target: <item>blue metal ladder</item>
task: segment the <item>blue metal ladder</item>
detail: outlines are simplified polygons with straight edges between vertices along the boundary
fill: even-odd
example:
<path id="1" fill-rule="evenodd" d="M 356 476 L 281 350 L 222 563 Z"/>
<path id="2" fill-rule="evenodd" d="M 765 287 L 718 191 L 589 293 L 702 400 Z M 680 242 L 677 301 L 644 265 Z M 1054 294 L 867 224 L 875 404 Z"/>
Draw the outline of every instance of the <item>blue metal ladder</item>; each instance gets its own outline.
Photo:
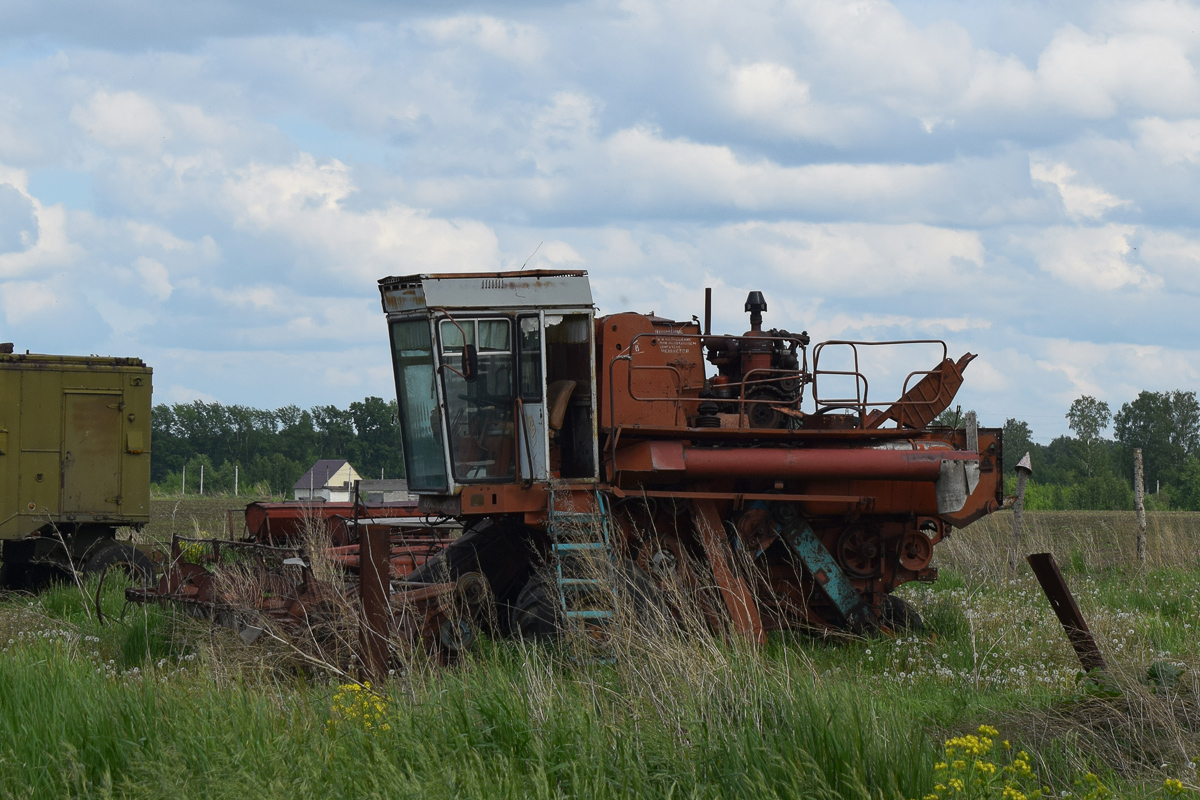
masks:
<path id="1" fill-rule="evenodd" d="M 617 594 L 615 561 L 611 545 L 611 519 L 603 494 L 595 492 L 595 510 L 585 512 L 560 510 L 556 505 L 555 490 L 550 488 L 546 527 L 551 537 L 559 604 L 566 623 L 608 628 L 610 633 L 616 618 Z"/>

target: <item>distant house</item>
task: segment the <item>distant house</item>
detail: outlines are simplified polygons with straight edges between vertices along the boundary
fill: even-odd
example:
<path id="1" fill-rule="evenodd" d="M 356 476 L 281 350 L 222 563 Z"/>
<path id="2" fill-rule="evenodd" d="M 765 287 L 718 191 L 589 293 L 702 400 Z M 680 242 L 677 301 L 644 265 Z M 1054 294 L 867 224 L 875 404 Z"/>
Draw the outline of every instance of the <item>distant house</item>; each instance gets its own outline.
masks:
<path id="1" fill-rule="evenodd" d="M 334 502 L 350 502 L 353 489 L 353 482 L 362 478 L 345 459 L 329 459 L 317 461 L 293 486 L 294 498 L 298 500 L 310 499 Z"/>

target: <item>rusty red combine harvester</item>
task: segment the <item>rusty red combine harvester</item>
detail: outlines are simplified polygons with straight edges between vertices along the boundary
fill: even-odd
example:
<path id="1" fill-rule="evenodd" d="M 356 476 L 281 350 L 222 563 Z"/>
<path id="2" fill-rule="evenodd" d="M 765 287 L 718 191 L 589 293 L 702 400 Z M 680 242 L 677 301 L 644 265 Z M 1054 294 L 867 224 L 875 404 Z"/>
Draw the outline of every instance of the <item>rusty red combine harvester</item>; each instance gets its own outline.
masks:
<path id="1" fill-rule="evenodd" d="M 931 425 L 952 403 L 972 354 L 951 360 L 942 341 L 867 342 L 829 341 L 810 346 L 809 335 L 762 327 L 767 304 L 760 291 L 748 295 L 750 330 L 740 335 L 711 334 L 711 291 L 706 294 L 704 324 L 629 312 L 596 317 L 586 271 L 533 271 L 388 277 L 379 284 L 389 325 L 409 490 L 419 496 L 419 510 L 461 522 L 465 535 L 408 577 L 408 588 L 482 575 L 489 588 L 501 633 L 551 637 L 570 624 L 603 625 L 615 617 L 603 581 L 578 563 L 598 556 L 648 595 L 672 582 L 708 595 L 737 634 L 761 643 L 769 630 L 800 628 L 867 632 L 910 624 L 916 611 L 891 594 L 906 581 L 934 581 L 933 547 L 952 531 L 1002 507 L 1001 430 Z M 888 364 L 917 347 L 934 363 L 899 380 L 899 396 L 876 400 L 861 366 L 868 361 Z"/>
<path id="2" fill-rule="evenodd" d="M 745 303 L 751 329 L 740 335 L 711 334 L 711 292 L 706 293 L 704 324 L 630 312 L 596 317 L 587 274 L 580 270 L 390 277 L 379 281 L 395 372 L 408 487 L 419 499 L 405 514 L 464 530 L 454 541 L 442 534 L 420 559 L 397 559 L 397 533 L 360 507 L 333 526 L 333 549 L 360 592 L 370 661 L 380 670 L 387 638 L 399 632 L 450 655 L 469 642 L 475 625 L 490 626 L 495 634 L 548 639 L 574 626 L 603 641 L 625 602 L 679 614 L 669 598 L 696 597 L 711 626 L 760 643 L 771 630 L 798 629 L 870 633 L 918 623 L 917 611 L 891 593 L 907 581 L 934 581 L 933 548 L 949 533 L 1003 506 L 1001 430 L 932 424 L 952 403 L 973 355 L 950 359 L 944 341 L 883 342 L 829 341 L 810 346 L 808 334 L 763 328 L 766 299 L 752 291 Z M 275 559 L 295 576 L 257 609 L 283 620 L 305 621 L 329 593 L 314 582 L 302 554 L 284 545 Z M 144 600 L 204 595 L 209 607 L 220 604 L 211 571 L 185 561 L 182 539 L 172 544 L 172 570 Z M 896 375 L 897 395 L 878 401 L 862 368 L 867 361 L 894 371 L 904 352 L 923 348 L 927 368 Z M 259 555 L 279 544 L 265 523 L 253 524 Z M 277 509 L 275 527 L 297 524 Z M 252 508 L 246 520 L 267 519 Z"/>

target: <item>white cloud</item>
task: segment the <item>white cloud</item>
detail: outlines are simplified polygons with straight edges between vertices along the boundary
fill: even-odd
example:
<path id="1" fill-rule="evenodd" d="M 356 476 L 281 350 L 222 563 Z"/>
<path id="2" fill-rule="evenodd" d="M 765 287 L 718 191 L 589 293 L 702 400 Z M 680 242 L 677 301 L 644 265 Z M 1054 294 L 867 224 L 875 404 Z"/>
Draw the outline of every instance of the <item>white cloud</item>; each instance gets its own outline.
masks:
<path id="1" fill-rule="evenodd" d="M 1154 153 L 1167 165 L 1183 163 L 1195 164 L 1200 163 L 1200 119 L 1190 119 L 1174 121 L 1167 121 L 1158 116 L 1133 121 L 1132 126 L 1137 135 L 1137 142 L 1140 147 Z"/>
<path id="2" fill-rule="evenodd" d="M 201 390 L 177 384 L 173 384 L 165 389 L 163 401 L 169 404 L 189 404 L 195 402 L 213 403 L 218 401 L 217 397 Z"/>
<path id="3" fill-rule="evenodd" d="M 348 168 L 337 160 L 318 163 L 311 155 L 305 154 L 291 165 L 251 165 L 227 180 L 224 187 L 227 205 L 238 226 L 284 236 L 290 249 L 331 279 L 369 280 L 394 272 L 483 270 L 496 267 L 499 259 L 495 234 L 486 226 L 474 221 L 451 221 L 434 218 L 424 211 L 397 205 L 365 211 L 350 210 L 344 203 L 357 190 Z"/>
<path id="4" fill-rule="evenodd" d="M 834 144 L 843 143 L 848 133 L 864 122 L 864 114 L 854 109 L 812 102 L 810 82 L 800 79 L 792 69 L 785 65 L 768 62 L 756 62 L 728 68 L 728 91 L 730 104 L 737 115 L 753 124 L 770 127 L 786 135 Z"/>
<path id="5" fill-rule="evenodd" d="M 1113 406 L 1131 400 L 1142 390 L 1168 390 L 1195 384 L 1200 378 L 1200 351 L 1171 348 L 1159 345 L 1144 345 L 1118 341 L 1102 343 L 1053 338 L 1036 343 L 1039 351 L 1036 363 L 1039 368 L 1065 376 L 1067 384 L 1055 399 L 1064 410 L 1074 398 L 1084 394 L 1106 400 Z"/>
<path id="6" fill-rule="evenodd" d="M 4 313 L 6 322 L 10 325 L 15 326 L 48 319 L 56 315 L 60 302 L 60 287 L 55 287 L 51 281 L 8 281 L 0 284 L 0 308 Z"/>
<path id="7" fill-rule="evenodd" d="M 544 53 L 546 44 L 541 32 L 534 26 L 501 19 L 487 15 L 461 15 L 429 21 L 424 27 L 438 43 L 457 42 L 466 42 L 491 55 L 512 61 L 531 62 L 537 61 Z"/>
<path id="8" fill-rule="evenodd" d="M 1109 210 L 1130 204 L 1128 200 L 1123 200 L 1097 187 L 1074 181 L 1077 172 L 1064 163 L 1054 163 L 1031 160 L 1030 167 L 1030 175 L 1033 180 L 1051 184 L 1056 187 L 1068 215 L 1075 219 L 1096 219 L 1104 215 Z"/>
<path id="9" fill-rule="evenodd" d="M 77 245 L 69 241 L 66 228 L 66 210 L 60 205 L 46 207 L 36 198 L 29 194 L 27 188 L 28 182 L 26 174 L 0 165 L 0 186 L 6 185 L 17 192 L 28 204 L 36 220 L 36 240 L 30 241 L 34 231 L 25 230 L 20 237 L 20 246 L 6 252 L 0 252 L 0 278 L 21 276 L 66 265 L 79 256 L 81 252 Z"/>
<path id="10" fill-rule="evenodd" d="M 634 199 L 649 202 L 693 202 L 700 200 L 751 210 L 813 203 L 815 198 L 838 205 L 859 202 L 871 203 L 920 195 L 939 183 L 945 171 L 941 165 L 823 163 L 789 168 L 767 160 L 749 161 L 738 157 L 731 148 L 679 139 L 664 139 L 659 131 L 644 126 L 619 131 L 603 144 L 610 164 L 621 171 L 622 179 L 629 181 L 625 191 Z"/>
<path id="11" fill-rule="evenodd" d="M 1145 262 L 1165 279 L 1168 289 L 1200 294 L 1200 240 L 1171 231 L 1159 230 L 1145 230 L 1141 232 L 1140 255 Z"/>
<path id="12" fill-rule="evenodd" d="M 172 135 L 157 105 L 141 93 L 130 91 L 118 92 L 113 94 L 102 90 L 94 93 L 85 104 L 74 106 L 69 119 L 104 147 L 140 149 L 157 152 Z"/>
<path id="13" fill-rule="evenodd" d="M 165 301 L 173 291 L 168 270 L 162 263 L 154 259 L 145 257 L 140 257 L 134 261 L 133 267 L 145 290 L 159 301 Z"/>
<path id="14" fill-rule="evenodd" d="M 729 250 L 741 251 L 807 291 L 830 292 L 851 296 L 885 295 L 895 293 L 898 287 L 966 285 L 983 265 L 984 248 L 977 234 L 917 224 L 907 225 L 781 223 L 752 222 L 720 228 L 717 234 Z"/>
<path id="15" fill-rule="evenodd" d="M 1090 291 L 1112 291 L 1128 287 L 1155 290 L 1163 287 L 1162 279 L 1131 259 L 1132 248 L 1130 241 L 1136 230 L 1132 225 L 1107 225 L 1100 227 L 1068 228 L 1064 227 L 1049 228 L 1025 239 L 1024 243 L 1032 252 L 1039 266 L 1048 273 L 1067 284 Z"/>

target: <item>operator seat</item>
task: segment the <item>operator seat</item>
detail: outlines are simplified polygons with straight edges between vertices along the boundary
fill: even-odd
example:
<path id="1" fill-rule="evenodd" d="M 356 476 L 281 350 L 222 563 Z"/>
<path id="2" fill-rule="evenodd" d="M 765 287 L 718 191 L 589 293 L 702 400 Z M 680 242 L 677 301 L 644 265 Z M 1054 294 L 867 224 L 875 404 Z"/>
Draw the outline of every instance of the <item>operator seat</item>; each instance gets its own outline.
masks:
<path id="1" fill-rule="evenodd" d="M 547 388 L 548 426 L 553 431 L 559 431 L 564 423 L 566 413 L 571 396 L 578 384 L 573 380 L 561 380 L 550 383 Z"/>

